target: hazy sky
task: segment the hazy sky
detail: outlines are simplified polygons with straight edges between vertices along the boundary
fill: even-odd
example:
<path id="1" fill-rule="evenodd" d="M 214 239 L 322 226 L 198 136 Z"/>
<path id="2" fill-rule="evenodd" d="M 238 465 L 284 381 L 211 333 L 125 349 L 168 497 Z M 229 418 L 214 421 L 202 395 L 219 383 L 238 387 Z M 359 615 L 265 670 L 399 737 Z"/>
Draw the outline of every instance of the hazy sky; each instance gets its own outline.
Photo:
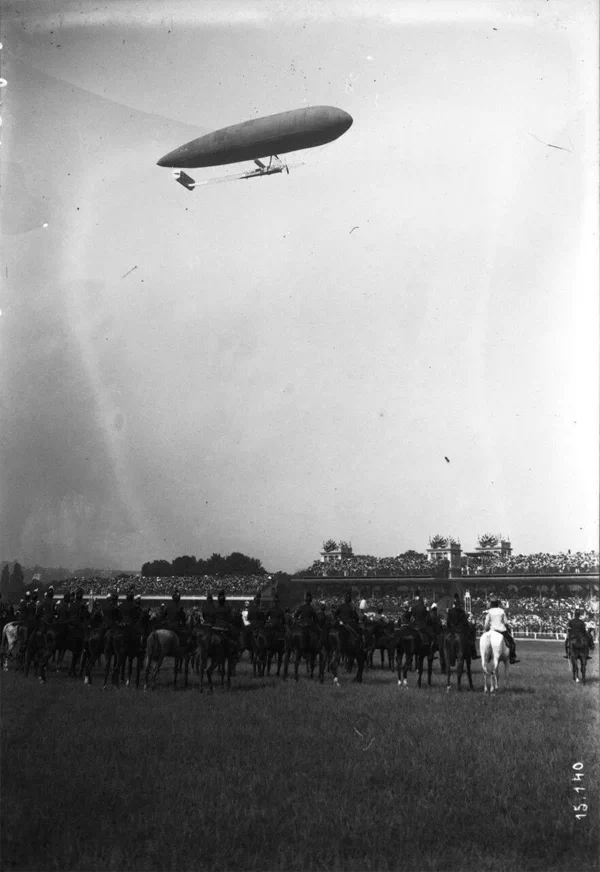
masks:
<path id="1" fill-rule="evenodd" d="M 1 558 L 20 562 L 138 568 L 144 560 L 238 550 L 260 558 L 267 569 L 297 570 L 311 563 L 325 538 L 351 539 L 355 552 L 384 556 L 426 547 L 431 533 L 453 533 L 469 549 L 482 531 L 509 534 L 516 552 L 597 548 L 598 531 L 598 149 L 597 3 L 567 0 L 363 3 L 305 2 L 32 2 L 3 3 L 2 96 L 2 355 Z M 186 192 L 156 161 L 167 151 L 212 129 L 278 111 L 316 104 L 340 106 L 355 122 L 341 140 L 291 157 L 291 175 L 217 184 Z M 190 172 L 199 181 L 242 170 L 246 165 Z"/>

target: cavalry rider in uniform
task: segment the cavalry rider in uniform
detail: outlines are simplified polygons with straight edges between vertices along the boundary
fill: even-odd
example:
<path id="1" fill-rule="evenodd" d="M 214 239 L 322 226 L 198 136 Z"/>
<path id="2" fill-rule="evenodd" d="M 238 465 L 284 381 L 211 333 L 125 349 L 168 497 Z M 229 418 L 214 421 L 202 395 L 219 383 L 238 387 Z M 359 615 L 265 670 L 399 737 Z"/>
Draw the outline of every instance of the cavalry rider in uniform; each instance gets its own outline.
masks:
<path id="1" fill-rule="evenodd" d="M 261 605 L 261 595 L 259 591 L 254 597 L 253 600 L 248 609 L 248 613 L 247 617 L 251 631 L 254 632 L 262 627 L 265 621 L 265 615 Z"/>
<path id="2" fill-rule="evenodd" d="M 113 591 L 107 595 L 101 606 L 102 616 L 102 621 L 105 629 L 113 629 L 120 619 L 120 613 L 118 601 L 118 595 L 117 591 Z"/>
<path id="3" fill-rule="evenodd" d="M 61 623 L 67 623 L 69 618 L 69 612 L 71 600 L 71 593 L 67 590 L 63 595 L 63 599 L 57 604 L 56 611 L 57 621 Z"/>
<path id="4" fill-rule="evenodd" d="M 305 602 L 295 611 L 294 619 L 304 630 L 316 638 L 319 629 L 316 621 L 317 615 L 312 603 L 312 594 L 308 590 L 305 595 Z M 307 641 L 305 637 L 305 642 Z"/>
<path id="5" fill-rule="evenodd" d="M 216 609 L 212 595 L 209 591 L 206 600 L 202 606 L 202 616 L 204 623 L 211 625 L 214 623 L 215 617 L 215 611 Z"/>
<path id="6" fill-rule="evenodd" d="M 319 604 L 319 610 L 316 615 L 316 623 L 321 629 L 325 628 L 327 624 L 331 622 L 332 617 L 330 613 L 327 609 L 325 601 L 321 601 Z"/>
<path id="7" fill-rule="evenodd" d="M 352 593 L 349 589 L 345 595 L 344 603 L 340 604 L 336 610 L 334 618 L 354 641 L 356 643 L 362 643 L 362 637 L 358 626 L 359 618 L 358 614 L 352 603 Z"/>
<path id="8" fill-rule="evenodd" d="M 501 633 L 504 637 L 510 652 L 510 664 L 514 664 L 520 662 L 516 657 L 516 645 L 507 625 L 505 611 L 501 608 L 499 600 L 496 599 L 491 601 L 490 606 L 485 619 L 484 627 L 484 631 L 491 629 Z"/>
<path id="9" fill-rule="evenodd" d="M 453 606 L 447 612 L 446 622 L 448 631 L 458 633 L 464 630 L 469 641 L 471 659 L 477 659 L 479 655 L 477 653 L 475 644 L 476 632 L 476 627 L 470 623 L 467 615 L 460 602 L 458 594 L 455 594 Z"/>
<path id="10" fill-rule="evenodd" d="M 186 615 L 180 601 L 180 594 L 176 590 L 172 595 L 172 601 L 166 606 L 161 615 L 161 620 L 166 626 L 166 628 L 176 633 L 180 641 L 183 642 L 182 633 L 185 633 L 186 623 Z"/>
<path id="11" fill-rule="evenodd" d="M 46 592 L 42 601 L 38 604 L 37 615 L 42 622 L 47 625 L 53 623 L 55 614 L 54 591 L 53 586 L 50 586 Z"/>
<path id="12" fill-rule="evenodd" d="M 426 644 L 432 645 L 438 641 L 435 633 L 429 622 L 429 613 L 418 589 L 416 592 L 416 600 L 410 611 L 411 617 L 415 627 L 423 638 Z"/>
<path id="13" fill-rule="evenodd" d="M 226 601 L 225 590 L 218 591 L 217 604 L 215 610 L 213 627 L 217 630 L 226 633 L 229 638 L 234 639 L 236 634 L 231 606 Z"/>
<path id="14" fill-rule="evenodd" d="M 279 634 L 283 633 L 285 630 L 285 612 L 281 607 L 279 597 L 276 592 L 273 597 L 273 601 L 271 606 L 266 613 L 267 623 L 267 627 Z"/>
<path id="15" fill-rule="evenodd" d="M 570 640 L 578 635 L 584 636 L 588 641 L 589 651 L 594 650 L 594 642 L 592 634 L 588 630 L 585 623 L 581 618 L 581 611 L 577 608 L 574 613 L 574 617 L 568 622 L 567 629 L 567 635 L 565 641 L 565 659 L 569 659 L 570 655 Z M 590 658 L 588 653 L 588 660 Z"/>
<path id="16" fill-rule="evenodd" d="M 125 601 L 121 606 L 121 619 L 122 623 L 130 627 L 135 626 L 140 619 L 141 615 L 141 608 L 134 598 L 134 592 L 132 588 L 127 593 Z"/>
<path id="17" fill-rule="evenodd" d="M 68 612 L 68 620 L 72 627 L 82 631 L 84 624 L 89 617 L 89 611 L 86 604 L 83 599 L 83 589 L 79 586 L 77 586 L 75 594 L 75 598 L 70 602 Z"/>

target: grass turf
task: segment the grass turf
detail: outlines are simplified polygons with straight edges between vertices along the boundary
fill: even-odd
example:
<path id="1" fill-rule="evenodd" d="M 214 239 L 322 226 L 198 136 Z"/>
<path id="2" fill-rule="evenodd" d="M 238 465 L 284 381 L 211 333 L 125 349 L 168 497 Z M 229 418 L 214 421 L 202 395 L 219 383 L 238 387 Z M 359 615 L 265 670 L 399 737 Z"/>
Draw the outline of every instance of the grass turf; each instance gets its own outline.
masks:
<path id="1" fill-rule="evenodd" d="M 475 693 L 446 693 L 443 678 L 436 669 L 433 688 L 416 689 L 414 673 L 409 673 L 410 689 L 398 689 L 395 674 L 377 669 L 367 672 L 362 687 L 342 673 L 340 689 L 308 681 L 254 680 L 246 663 L 240 665 L 230 693 L 217 688 L 213 696 L 199 695 L 195 676 L 192 689 L 172 691 L 170 668 L 161 670 L 157 692 L 102 690 L 99 679 L 90 687 L 52 672 L 45 687 L 12 671 L 2 676 L 2 868 L 6 870 L 462 870 L 540 870 L 597 870 L 599 857 L 598 802 L 598 657 L 589 664 L 587 686 L 573 683 L 561 644 L 535 641 L 519 645 L 520 664 L 511 670 L 509 687 L 493 698 L 483 694 L 479 660 L 474 669 Z M 587 817 L 577 820 L 574 805 L 587 804 Z M 573 782 L 575 764 L 583 763 L 583 779 Z"/>

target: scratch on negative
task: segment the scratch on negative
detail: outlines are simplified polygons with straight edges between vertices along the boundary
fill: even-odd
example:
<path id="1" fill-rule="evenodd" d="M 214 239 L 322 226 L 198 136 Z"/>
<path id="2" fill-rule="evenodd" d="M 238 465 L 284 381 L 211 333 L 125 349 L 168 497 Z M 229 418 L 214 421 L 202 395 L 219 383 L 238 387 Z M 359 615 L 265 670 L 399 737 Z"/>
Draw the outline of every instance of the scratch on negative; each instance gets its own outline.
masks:
<path id="1" fill-rule="evenodd" d="M 559 150 L 563 150 L 572 153 L 573 150 L 553 144 L 545 142 L 535 135 L 531 133 L 528 134 L 542 144 L 546 145 L 547 147 L 551 147 Z"/>

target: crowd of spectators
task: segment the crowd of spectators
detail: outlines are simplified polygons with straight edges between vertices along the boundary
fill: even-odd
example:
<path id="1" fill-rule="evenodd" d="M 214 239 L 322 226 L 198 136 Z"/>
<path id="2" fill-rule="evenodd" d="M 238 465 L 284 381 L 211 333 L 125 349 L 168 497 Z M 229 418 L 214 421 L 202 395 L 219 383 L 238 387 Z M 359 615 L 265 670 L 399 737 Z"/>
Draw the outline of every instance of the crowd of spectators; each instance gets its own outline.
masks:
<path id="1" fill-rule="evenodd" d="M 121 596 L 131 589 L 142 595 L 151 596 L 155 595 L 169 597 L 177 590 L 181 595 L 204 596 L 211 592 L 215 598 L 219 590 L 224 590 L 227 596 L 250 596 L 264 589 L 269 583 L 269 577 L 262 575 L 240 575 L 189 577 L 143 577 L 136 575 L 112 581 L 105 578 L 73 578 L 54 583 L 55 597 L 73 590 L 78 586 L 82 587 L 86 595 L 91 591 L 97 597 L 105 596 L 116 589 Z"/>
<path id="2" fill-rule="evenodd" d="M 572 574 L 598 574 L 599 568 L 599 555 L 596 551 L 584 552 L 569 552 L 556 554 L 544 553 L 537 553 L 526 555 L 517 555 L 508 557 L 488 556 L 469 558 L 468 565 L 462 573 L 466 575 L 549 575 Z"/>
<path id="3" fill-rule="evenodd" d="M 511 630 L 519 634 L 531 634 L 536 633 L 565 635 L 568 621 L 573 617 L 575 609 L 579 609 L 590 620 L 598 621 L 598 603 L 593 604 L 587 598 L 574 596 L 540 597 L 511 597 L 508 601 L 501 594 L 498 597 L 506 611 Z M 385 619 L 396 622 L 405 609 L 410 608 L 414 600 L 408 597 L 385 595 L 366 599 L 364 613 L 367 617 L 375 618 L 381 609 Z M 479 630 L 483 629 L 484 618 L 492 597 L 472 597 L 470 608 Z M 325 603 L 327 610 L 333 612 L 343 600 L 343 595 L 319 596 L 315 604 L 319 608 L 321 603 Z M 358 609 L 359 603 L 357 599 L 354 606 Z"/>
<path id="4" fill-rule="evenodd" d="M 315 561 L 306 571 L 301 573 L 303 577 L 357 578 L 362 577 L 432 577 L 432 565 L 424 554 L 420 555 L 415 552 L 412 556 L 403 555 L 395 557 L 387 557 L 379 558 L 368 555 L 355 555 L 327 562 Z"/>
<path id="5" fill-rule="evenodd" d="M 597 552 L 568 552 L 564 553 L 539 553 L 506 557 L 491 555 L 464 558 L 464 566 L 462 572 L 463 576 L 496 575 L 526 575 L 599 574 L 599 556 Z M 329 561 L 315 560 L 306 570 L 299 574 L 303 577 L 356 578 L 431 577 L 434 572 L 435 565 L 427 559 L 426 555 L 413 552 L 410 556 L 406 554 L 393 557 L 378 558 L 370 555 L 355 555 Z"/>

